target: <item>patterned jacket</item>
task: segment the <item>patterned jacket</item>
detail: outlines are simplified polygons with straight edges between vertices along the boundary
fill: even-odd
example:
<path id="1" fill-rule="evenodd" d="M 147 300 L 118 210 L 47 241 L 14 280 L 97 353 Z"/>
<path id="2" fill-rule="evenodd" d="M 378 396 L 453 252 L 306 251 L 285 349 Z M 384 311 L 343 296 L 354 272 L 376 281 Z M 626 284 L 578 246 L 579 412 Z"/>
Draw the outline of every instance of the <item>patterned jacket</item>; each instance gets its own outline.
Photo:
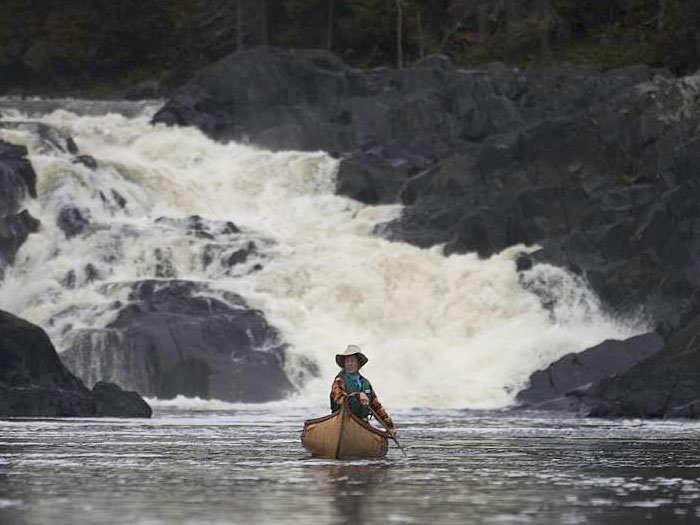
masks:
<path id="1" fill-rule="evenodd" d="M 333 411 L 337 410 L 342 405 L 343 398 L 346 393 L 344 380 L 341 374 L 338 374 L 332 383 L 331 396 L 332 406 Z M 371 392 L 368 396 L 370 400 L 370 405 L 376 413 L 378 417 L 382 420 L 387 427 L 393 428 L 393 422 L 383 407 L 370 384 L 368 382 Z M 361 376 L 360 377 L 365 380 L 367 379 Z M 333 405 L 338 408 L 333 408 Z"/>

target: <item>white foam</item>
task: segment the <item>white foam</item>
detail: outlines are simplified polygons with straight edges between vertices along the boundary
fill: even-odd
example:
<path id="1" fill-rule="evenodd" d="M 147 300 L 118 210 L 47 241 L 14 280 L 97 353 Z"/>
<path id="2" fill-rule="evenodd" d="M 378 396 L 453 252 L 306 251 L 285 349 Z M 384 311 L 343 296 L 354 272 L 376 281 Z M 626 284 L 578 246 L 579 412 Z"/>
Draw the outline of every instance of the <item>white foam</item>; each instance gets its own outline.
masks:
<path id="1" fill-rule="evenodd" d="M 298 402 L 296 398 L 290 398 L 285 400 L 260 404 L 246 403 L 234 403 L 213 399 L 204 399 L 197 397 L 192 398 L 180 395 L 172 399 L 145 398 L 146 402 L 154 409 L 176 409 L 189 412 L 210 411 L 231 411 L 255 409 L 274 409 L 279 408 L 283 409 L 298 406 Z"/>
<path id="2" fill-rule="evenodd" d="M 7 508 L 16 507 L 20 507 L 24 506 L 24 501 L 22 500 L 14 499 L 0 498 L 0 509 Z"/>

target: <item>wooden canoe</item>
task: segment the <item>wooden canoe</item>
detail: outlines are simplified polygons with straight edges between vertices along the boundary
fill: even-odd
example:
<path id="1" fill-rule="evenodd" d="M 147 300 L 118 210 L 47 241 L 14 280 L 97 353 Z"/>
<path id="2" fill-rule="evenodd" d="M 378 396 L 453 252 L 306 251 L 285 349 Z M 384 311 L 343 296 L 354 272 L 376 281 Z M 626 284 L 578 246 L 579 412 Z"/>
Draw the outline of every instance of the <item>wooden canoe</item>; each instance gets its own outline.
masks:
<path id="1" fill-rule="evenodd" d="M 356 417 L 347 407 L 345 402 L 339 411 L 323 417 L 305 421 L 301 439 L 303 445 L 313 456 L 338 459 L 361 458 L 382 458 L 387 454 L 389 434 L 378 429 Z"/>

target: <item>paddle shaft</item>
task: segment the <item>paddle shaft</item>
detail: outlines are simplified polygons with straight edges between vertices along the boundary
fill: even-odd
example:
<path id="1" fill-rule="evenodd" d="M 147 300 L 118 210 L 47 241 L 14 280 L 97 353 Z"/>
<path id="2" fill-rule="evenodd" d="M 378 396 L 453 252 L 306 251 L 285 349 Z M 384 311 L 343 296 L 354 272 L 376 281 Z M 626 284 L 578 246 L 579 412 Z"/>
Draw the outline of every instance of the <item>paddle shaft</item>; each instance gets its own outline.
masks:
<path id="1" fill-rule="evenodd" d="M 379 417 L 371 405 L 372 404 L 368 404 L 367 406 L 378 422 L 384 427 L 391 438 L 402 452 L 405 457 L 407 455 L 404 449 L 392 433 L 388 426 L 384 423 L 383 419 Z M 358 392 L 354 392 L 345 396 L 348 398 L 359 394 Z"/>
<path id="2" fill-rule="evenodd" d="M 345 402 L 341 407 L 341 412 L 340 416 L 341 418 L 341 422 L 338 436 L 338 440 L 335 453 L 335 459 L 339 459 L 341 444 L 342 439 L 343 435 L 343 431 L 347 417 L 347 406 Z"/>
<path id="3" fill-rule="evenodd" d="M 387 432 L 391 438 L 402 452 L 405 457 L 407 455 L 404 449 L 393 434 L 389 428 L 384 422 L 376 413 L 372 407 L 369 404 L 368 407 L 374 416 L 387 431 Z"/>

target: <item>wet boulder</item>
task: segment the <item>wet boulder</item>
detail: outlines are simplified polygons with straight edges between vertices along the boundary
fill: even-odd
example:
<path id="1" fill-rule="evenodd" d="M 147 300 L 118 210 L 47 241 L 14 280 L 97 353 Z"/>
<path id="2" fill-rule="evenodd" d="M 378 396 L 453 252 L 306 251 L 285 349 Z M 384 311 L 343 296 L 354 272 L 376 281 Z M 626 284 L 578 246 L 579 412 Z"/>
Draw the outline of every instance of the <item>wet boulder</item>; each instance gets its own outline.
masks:
<path id="1" fill-rule="evenodd" d="M 403 184 L 407 178 L 406 168 L 400 160 L 392 164 L 391 160 L 373 153 L 362 153 L 345 159 L 340 165 L 336 180 L 336 192 L 367 204 L 394 203 Z"/>
<path id="2" fill-rule="evenodd" d="M 32 216 L 26 209 L 20 212 L 0 219 L 0 268 L 3 268 L 3 263 L 11 263 L 17 251 L 31 233 L 37 232 L 40 226 L 40 221 Z"/>
<path id="3" fill-rule="evenodd" d="M 223 256 L 221 262 L 223 266 L 230 268 L 237 265 L 246 263 L 250 257 L 256 254 L 257 248 L 254 242 L 250 241 L 243 247 L 234 251 L 231 253 Z"/>
<path id="4" fill-rule="evenodd" d="M 78 155 L 79 151 L 79 149 L 75 141 L 72 137 L 68 137 L 65 141 L 65 146 L 68 152 L 74 155 Z"/>
<path id="5" fill-rule="evenodd" d="M 101 381 L 94 386 L 91 393 L 97 412 L 104 417 L 124 417 L 147 418 L 152 415 L 152 411 L 149 405 L 137 393 L 132 391 L 126 392 L 115 384 Z"/>
<path id="6" fill-rule="evenodd" d="M 0 141 L 0 216 L 7 216 L 20 210 L 22 202 L 27 197 L 36 198 L 36 175 L 30 163 L 26 158 L 27 152 L 26 148 Z"/>
<path id="7" fill-rule="evenodd" d="M 48 336 L 41 328 L 11 314 L 0 311 L 0 417 L 91 417 L 95 416 L 150 417 L 150 409 L 136 394 L 124 392 L 114 385 L 100 388 L 96 392 L 92 392 L 64 366 Z"/>
<path id="8" fill-rule="evenodd" d="M 625 372 L 645 360 L 659 352 L 664 347 L 664 341 L 656 332 L 635 336 L 624 341 L 616 340 L 607 340 L 600 344 L 576 354 L 567 354 L 543 370 L 536 371 L 530 376 L 528 387 L 517 394 L 516 400 L 523 405 L 536 408 L 549 407 L 552 401 L 565 395 L 570 392 Z"/>
<path id="9" fill-rule="evenodd" d="M 212 290 L 200 283 L 172 280 L 168 281 L 141 281 L 133 284 L 129 304 L 121 305 L 114 321 L 103 329 L 85 330 L 77 334 L 71 346 L 61 356 L 70 368 L 89 385 L 106 380 L 149 397 L 172 398 L 178 395 L 246 402 L 265 402 L 283 398 L 294 390 L 284 370 L 285 346 L 276 330 L 267 323 L 262 313 L 249 307 L 241 297 L 231 293 Z"/>
<path id="10" fill-rule="evenodd" d="M 685 417 L 700 418 L 700 374 L 700 316 L 697 316 L 681 330 L 671 337 L 662 350 L 624 372 L 601 381 L 585 391 L 573 397 L 581 412 L 589 416 L 608 417 L 650 417 L 654 418 Z"/>
<path id="11" fill-rule="evenodd" d="M 85 209 L 81 209 L 74 206 L 65 206 L 59 213 L 56 220 L 58 226 L 65 234 L 67 239 L 73 237 L 83 232 L 89 223 L 89 211 Z"/>
<path id="12" fill-rule="evenodd" d="M 25 241 L 30 233 L 37 231 L 40 225 L 38 220 L 31 216 L 28 211 L 22 209 L 23 201 L 28 197 L 36 197 L 36 175 L 30 163 L 26 158 L 27 150 L 22 146 L 13 145 L 0 140 L 0 278 L 5 267 L 12 262 L 18 249 Z"/>
<path id="13" fill-rule="evenodd" d="M 76 164 L 81 164 L 93 171 L 97 169 L 97 161 L 92 156 L 88 155 L 78 155 L 73 158 L 72 162 Z"/>

